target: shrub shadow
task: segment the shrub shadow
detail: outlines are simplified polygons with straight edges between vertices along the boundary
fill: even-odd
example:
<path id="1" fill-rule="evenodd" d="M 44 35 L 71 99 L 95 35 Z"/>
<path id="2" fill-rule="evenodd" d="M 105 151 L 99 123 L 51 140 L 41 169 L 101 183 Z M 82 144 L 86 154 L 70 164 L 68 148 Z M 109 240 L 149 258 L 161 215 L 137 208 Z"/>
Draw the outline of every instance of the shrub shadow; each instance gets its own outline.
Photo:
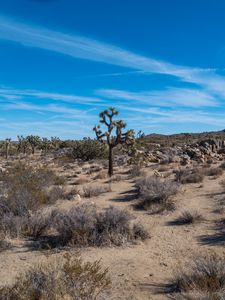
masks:
<path id="1" fill-rule="evenodd" d="M 225 245 L 225 219 L 223 219 L 218 222 L 216 222 L 213 229 L 212 229 L 214 232 L 214 234 L 208 235 L 203 235 L 198 238 L 199 243 L 203 245 L 209 245 L 214 246 L 218 245 L 222 246 Z"/>

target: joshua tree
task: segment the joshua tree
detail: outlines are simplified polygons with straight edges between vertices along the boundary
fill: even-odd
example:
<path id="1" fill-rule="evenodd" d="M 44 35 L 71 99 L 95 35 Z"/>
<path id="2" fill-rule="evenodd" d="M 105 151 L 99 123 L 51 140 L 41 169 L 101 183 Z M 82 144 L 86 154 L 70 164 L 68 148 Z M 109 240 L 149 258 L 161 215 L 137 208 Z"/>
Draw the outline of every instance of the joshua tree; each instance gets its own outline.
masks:
<path id="1" fill-rule="evenodd" d="M 51 143 L 54 149 L 58 149 L 59 146 L 61 141 L 60 140 L 58 137 L 51 137 Z"/>
<path id="2" fill-rule="evenodd" d="M 26 138 L 21 135 L 19 137 L 19 135 L 17 136 L 18 140 L 18 144 L 17 151 L 18 153 L 22 151 L 24 155 L 25 153 L 26 155 L 26 152 L 28 145 L 29 142 L 28 142 L 27 138 Z"/>
<path id="3" fill-rule="evenodd" d="M 9 150 L 11 142 L 11 140 L 12 139 L 9 138 L 5 139 L 5 149 L 6 159 L 8 159 L 9 154 Z"/>
<path id="4" fill-rule="evenodd" d="M 46 154 L 50 147 L 51 143 L 51 141 L 46 138 L 42 138 L 42 149 L 43 149 L 45 154 Z"/>
<path id="5" fill-rule="evenodd" d="M 134 141 L 134 132 L 133 130 L 129 130 L 123 134 L 122 130 L 126 127 L 126 125 L 123 120 L 113 120 L 113 117 L 118 115 L 119 113 L 115 108 L 111 107 L 99 114 L 100 119 L 100 123 L 105 125 L 107 129 L 104 133 L 101 130 L 100 125 L 94 127 L 93 130 L 95 131 L 97 139 L 101 142 L 102 142 L 106 141 L 108 145 L 108 159 L 109 163 L 108 168 L 108 172 L 109 176 L 113 176 L 113 148 L 114 148 L 119 144 L 121 144 L 132 145 Z"/>
<path id="6" fill-rule="evenodd" d="M 32 149 L 32 154 L 36 153 L 35 152 L 35 148 L 40 144 L 40 138 L 39 136 L 29 135 L 31 136 L 27 136 L 27 140 L 29 143 Z"/>

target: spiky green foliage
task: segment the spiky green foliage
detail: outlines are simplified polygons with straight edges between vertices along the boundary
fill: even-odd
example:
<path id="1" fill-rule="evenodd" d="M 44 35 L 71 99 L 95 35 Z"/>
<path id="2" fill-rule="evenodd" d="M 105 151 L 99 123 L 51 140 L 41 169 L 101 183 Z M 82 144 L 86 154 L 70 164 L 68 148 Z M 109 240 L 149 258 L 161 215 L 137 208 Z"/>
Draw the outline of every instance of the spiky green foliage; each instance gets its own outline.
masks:
<path id="1" fill-rule="evenodd" d="M 32 149 L 32 154 L 36 153 L 35 152 L 36 147 L 39 145 L 40 145 L 41 140 L 39 136 L 32 135 L 28 135 L 30 136 L 27 136 L 27 140 L 29 143 Z"/>
<path id="2" fill-rule="evenodd" d="M 24 154 L 26 153 L 29 143 L 27 139 L 27 138 L 22 135 L 18 135 L 17 138 L 18 138 L 18 142 L 17 151 L 18 153 L 22 152 Z"/>
<path id="3" fill-rule="evenodd" d="M 93 140 L 89 138 L 84 138 L 83 140 L 79 141 L 75 141 L 73 148 L 72 154 L 73 158 L 78 159 L 80 159 L 84 161 L 87 161 L 95 159 L 103 159 L 107 157 L 106 149 L 106 145 L 104 143 L 102 144 L 95 140 Z"/>
<path id="4" fill-rule="evenodd" d="M 45 155 L 47 152 L 51 147 L 51 141 L 50 140 L 46 138 L 42 138 L 41 145 L 42 150 L 44 150 Z"/>

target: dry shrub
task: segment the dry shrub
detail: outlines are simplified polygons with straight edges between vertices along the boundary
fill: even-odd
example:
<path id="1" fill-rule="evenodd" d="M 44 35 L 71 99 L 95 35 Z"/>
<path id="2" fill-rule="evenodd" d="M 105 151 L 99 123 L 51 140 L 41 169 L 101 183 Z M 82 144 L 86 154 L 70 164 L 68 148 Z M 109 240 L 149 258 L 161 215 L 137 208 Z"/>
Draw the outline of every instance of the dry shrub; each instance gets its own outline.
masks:
<path id="1" fill-rule="evenodd" d="M 91 164 L 90 169 L 87 170 L 87 174 L 90 174 L 100 172 L 102 169 L 102 167 L 98 165 L 92 165 Z"/>
<path id="2" fill-rule="evenodd" d="M 129 171 L 130 175 L 132 178 L 141 176 L 142 174 L 142 170 L 141 166 L 137 165 L 133 165 Z"/>
<path id="3" fill-rule="evenodd" d="M 63 257 L 59 257 L 53 261 L 33 267 L 24 273 L 19 275 L 13 285 L 0 288 L 0 299 L 9 300 L 49 300 L 47 299 L 56 300 L 60 299 L 71 300 L 98 300 L 110 286 L 110 280 L 107 273 L 108 273 L 107 269 L 102 269 L 99 261 L 92 263 L 88 262 L 84 263 L 79 256 L 66 253 Z"/>
<path id="4" fill-rule="evenodd" d="M 83 196 L 87 198 L 95 197 L 98 196 L 103 193 L 110 192 L 111 190 L 110 185 L 100 185 L 97 184 L 93 185 L 87 185 L 83 187 Z"/>
<path id="5" fill-rule="evenodd" d="M 111 176 L 109 180 L 109 182 L 118 182 L 123 180 L 125 178 L 123 176 L 119 174 L 114 174 L 116 175 Z"/>
<path id="6" fill-rule="evenodd" d="M 225 259 L 214 254 L 210 256 L 204 257 L 200 257 L 194 260 L 192 267 L 190 271 L 184 271 L 176 275 L 170 286 L 171 287 L 171 291 L 174 295 L 173 299 L 199 300 L 221 300 L 225 298 L 225 269 L 224 267 L 225 263 Z"/>
<path id="7" fill-rule="evenodd" d="M 157 172 L 164 172 L 168 171 L 169 167 L 168 169 L 168 166 L 164 165 L 160 165 L 162 166 L 159 166 L 157 170 L 159 171 Z"/>
<path id="8" fill-rule="evenodd" d="M 12 247 L 11 243 L 4 238 L 0 237 L 0 252 L 2 252 L 11 248 Z"/>
<path id="9" fill-rule="evenodd" d="M 85 176 L 81 176 L 73 183 L 76 185 L 82 185 L 88 183 L 90 180 Z"/>
<path id="10" fill-rule="evenodd" d="M 196 168 L 194 169 L 190 169 L 192 170 L 187 169 L 181 170 L 175 172 L 175 179 L 176 181 L 182 183 L 180 184 L 198 183 L 202 182 L 204 178 L 204 175 L 202 171 Z"/>
<path id="11" fill-rule="evenodd" d="M 84 205 L 72 208 L 69 212 L 59 212 L 55 219 L 55 228 L 59 234 L 60 238 L 59 239 L 62 246 L 67 245 L 80 247 L 91 246 L 98 246 L 96 247 L 114 245 L 119 246 L 129 242 L 133 242 L 137 240 L 143 240 L 147 238 L 148 234 L 144 228 L 139 224 L 131 224 L 132 216 L 125 211 L 112 207 L 107 208 L 104 212 L 98 212 L 95 206 Z"/>
<path id="12" fill-rule="evenodd" d="M 56 199 L 50 199 L 48 195 L 47 188 L 52 185 L 57 184 L 60 180 L 58 176 L 56 176 L 54 172 L 46 168 L 36 168 L 22 163 L 18 163 L 13 166 L 7 170 L 2 178 L 3 184 L 3 191 L 5 195 L 5 199 L 1 199 L 1 204 L 5 206 L 11 212 L 16 215 L 25 215 L 29 214 L 29 211 L 34 211 L 38 209 L 43 205 L 52 203 L 52 201 Z"/>
<path id="13" fill-rule="evenodd" d="M 51 227 L 54 217 L 55 210 L 48 208 L 44 208 L 28 215 L 16 216 L 11 213 L 7 213 L 3 214 L 0 220 L 0 233 L 4 236 L 12 238 L 23 237 L 31 237 L 36 239 L 42 235 L 47 232 L 47 230 Z"/>
<path id="14" fill-rule="evenodd" d="M 28 221 L 28 216 L 16 216 L 12 213 L 11 212 L 2 214 L 0 220 L 0 234 L 6 237 L 7 236 L 8 237 L 15 238 L 21 236 L 21 232 L 23 231 L 24 225 L 25 227 Z"/>
<path id="15" fill-rule="evenodd" d="M 166 210 L 171 210 L 175 208 L 175 203 L 174 205 L 173 197 L 178 191 L 178 186 L 176 183 L 168 181 L 162 180 L 156 177 L 147 177 L 137 181 L 136 185 L 138 189 L 139 201 L 138 207 L 143 208 L 147 210 L 149 210 L 154 213 L 162 212 Z"/>
<path id="16" fill-rule="evenodd" d="M 219 167 L 214 167 L 216 168 L 212 168 L 206 169 L 208 170 L 204 173 L 208 176 L 221 176 L 223 173 L 223 169 Z"/>
<path id="17" fill-rule="evenodd" d="M 175 221 L 174 223 L 178 225 L 183 225 L 194 224 L 202 222 L 204 219 L 202 215 L 199 212 L 195 211 L 184 211 Z"/>
<path id="18" fill-rule="evenodd" d="M 220 181 L 220 185 L 224 188 L 225 188 L 225 180 L 224 179 Z"/>
<path id="19" fill-rule="evenodd" d="M 49 200 L 50 203 L 55 203 L 57 200 L 62 199 L 66 199 L 67 195 L 65 188 L 60 186 L 55 186 L 53 187 L 47 191 L 47 193 Z"/>
<path id="20" fill-rule="evenodd" d="M 54 223 L 54 218 L 56 214 L 56 210 L 51 208 L 45 208 L 43 209 L 38 211 L 34 214 L 30 216 L 29 217 L 27 221 L 23 226 L 21 230 L 22 235 L 25 236 L 32 237 L 33 239 L 37 239 L 43 235 L 47 234 L 47 231 L 51 228 L 53 221 Z"/>
<path id="21" fill-rule="evenodd" d="M 107 179 L 108 177 L 108 173 L 104 170 L 103 170 L 99 172 L 94 179 Z"/>

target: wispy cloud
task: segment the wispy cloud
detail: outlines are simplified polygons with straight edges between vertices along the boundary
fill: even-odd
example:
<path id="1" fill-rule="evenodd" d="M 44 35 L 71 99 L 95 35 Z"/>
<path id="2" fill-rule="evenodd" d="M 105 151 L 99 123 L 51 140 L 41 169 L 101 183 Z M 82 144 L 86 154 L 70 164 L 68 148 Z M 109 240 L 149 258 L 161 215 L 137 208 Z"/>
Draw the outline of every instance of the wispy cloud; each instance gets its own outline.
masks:
<path id="1" fill-rule="evenodd" d="M 0 15 L 0 39 L 16 42 L 29 47 L 34 47 L 56 52 L 76 58 L 83 59 L 115 65 L 131 69 L 135 72 L 163 74 L 174 76 L 183 81 L 193 83 L 201 86 L 208 90 L 213 92 L 217 95 L 225 95 L 225 80 L 223 76 L 217 74 L 215 69 L 205 69 L 176 65 L 162 60 L 158 60 L 151 57 L 147 57 L 122 48 L 89 38 L 83 36 L 72 34 L 67 34 L 29 24 L 25 24 Z M 111 75 L 119 76 L 123 74 L 119 72 Z M 103 74 L 103 76 L 108 76 L 107 74 Z"/>
<path id="2" fill-rule="evenodd" d="M 194 107 L 198 107 L 202 106 L 206 107 L 217 106 L 217 101 L 215 97 L 209 93 L 205 92 L 205 91 L 192 88 L 169 88 L 165 90 L 133 92 L 120 90 L 104 89 L 97 90 L 97 94 L 112 99 L 116 99 L 134 101 L 138 104 L 146 104 L 154 106 L 159 106 L 161 107 L 166 106 L 170 107 L 173 106 Z"/>
<path id="3" fill-rule="evenodd" d="M 40 99 L 46 99 L 59 101 L 66 102 L 73 104 L 78 103 L 80 104 L 93 105 L 93 103 L 98 104 L 98 103 L 102 103 L 104 102 L 102 99 L 94 97 L 86 97 L 77 95 L 73 95 L 58 93 L 46 92 L 42 91 L 30 90 L 22 90 L 10 88 L 0 87 L 0 97 L 4 98 L 8 100 L 15 100 L 20 99 L 25 97 L 27 98 L 28 97 Z"/>
<path id="4" fill-rule="evenodd" d="M 143 128 L 152 127 L 161 125 L 165 127 L 169 124 L 185 123 L 205 124 L 223 127 L 224 121 L 223 113 L 208 112 L 197 109 L 221 107 L 221 100 L 225 101 L 225 77 L 213 69 L 206 69 L 183 66 L 141 55 L 125 49 L 96 40 L 82 36 L 69 33 L 64 33 L 18 22 L 0 15 L 0 39 L 15 42 L 28 47 L 33 47 L 56 52 L 76 58 L 99 62 L 124 67 L 124 72 L 119 72 L 85 76 L 84 78 L 115 76 L 122 76 L 136 74 L 144 75 L 155 74 L 163 74 L 172 76 L 183 82 L 192 83 L 191 87 L 169 87 L 162 90 L 152 90 L 136 92 L 117 89 L 99 89 L 94 96 L 84 96 L 24 89 L 22 90 L 4 87 L 0 87 L 0 108 L 6 110 L 22 110 L 45 114 L 49 112 L 54 113 L 51 122 L 37 123 L 41 130 L 53 130 L 55 126 L 62 131 L 70 132 L 70 126 L 76 125 L 61 119 L 61 126 L 54 118 L 59 115 L 65 118 L 77 118 L 77 124 L 85 123 L 85 127 L 94 122 L 95 117 L 87 110 L 74 108 L 74 104 L 88 105 L 92 107 L 103 106 L 108 106 L 107 102 L 117 99 L 118 108 L 126 112 L 125 117 L 131 126 L 143 126 Z M 35 104 L 31 100 L 50 100 L 45 103 Z M 11 122 L 8 126 L 16 126 L 16 122 Z M 24 122 L 29 127 L 29 122 Z M 106 102 L 105 98 L 111 100 Z M 58 101 L 55 105 L 53 101 Z M 35 126 L 33 121 L 31 125 Z"/>
<path id="5" fill-rule="evenodd" d="M 77 58 L 84 59 L 116 65 L 146 72 L 159 73 L 171 75 L 188 80 L 192 80 L 193 76 L 196 74 L 208 72 L 208 70 L 204 70 L 197 68 L 192 68 L 174 65 L 168 62 L 157 60 L 153 58 L 143 56 L 116 46 L 82 36 L 71 34 L 67 34 L 27 24 L 20 23 L 0 15 L 0 39 L 8 40 L 19 43 L 25 46 L 34 47 L 57 52 Z"/>

